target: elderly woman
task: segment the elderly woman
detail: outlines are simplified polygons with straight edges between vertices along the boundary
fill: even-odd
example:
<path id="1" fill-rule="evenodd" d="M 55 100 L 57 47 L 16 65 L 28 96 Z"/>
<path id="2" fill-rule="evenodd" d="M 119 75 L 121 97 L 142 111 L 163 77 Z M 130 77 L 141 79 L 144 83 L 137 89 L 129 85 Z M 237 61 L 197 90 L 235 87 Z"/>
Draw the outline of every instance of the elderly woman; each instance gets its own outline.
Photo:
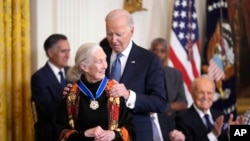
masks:
<path id="1" fill-rule="evenodd" d="M 122 140 L 124 141 L 135 140 L 135 131 L 134 126 L 132 122 L 132 117 L 128 109 L 126 108 L 124 99 L 121 97 L 109 97 L 109 91 L 113 84 L 117 83 L 116 81 L 108 80 L 105 76 L 105 71 L 107 68 L 106 56 L 104 52 L 101 47 L 97 44 L 91 43 L 87 43 L 82 45 L 78 50 L 75 57 L 75 65 L 68 70 L 67 77 L 73 84 L 69 92 L 65 97 L 65 101 L 58 110 L 56 121 L 56 126 L 59 140 L 64 141 L 101 141 Z"/>

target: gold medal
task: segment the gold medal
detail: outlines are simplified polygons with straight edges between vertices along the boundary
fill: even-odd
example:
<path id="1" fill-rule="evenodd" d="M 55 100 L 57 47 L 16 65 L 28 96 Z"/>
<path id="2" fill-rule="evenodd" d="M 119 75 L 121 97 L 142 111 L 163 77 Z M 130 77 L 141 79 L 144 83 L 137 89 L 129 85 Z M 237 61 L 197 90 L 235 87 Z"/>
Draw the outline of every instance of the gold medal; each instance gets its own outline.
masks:
<path id="1" fill-rule="evenodd" d="M 94 100 L 91 100 L 90 103 L 90 105 L 89 105 L 92 110 L 95 110 L 99 108 L 99 104 L 98 101 Z"/>

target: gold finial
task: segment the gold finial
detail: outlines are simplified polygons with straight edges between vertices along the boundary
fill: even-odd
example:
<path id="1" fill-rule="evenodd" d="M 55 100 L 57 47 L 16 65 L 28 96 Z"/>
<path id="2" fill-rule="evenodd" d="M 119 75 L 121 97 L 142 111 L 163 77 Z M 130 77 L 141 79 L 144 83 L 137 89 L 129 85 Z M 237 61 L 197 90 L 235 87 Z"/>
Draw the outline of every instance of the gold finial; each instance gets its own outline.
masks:
<path id="1" fill-rule="evenodd" d="M 136 11 L 147 11 L 147 9 L 143 8 L 142 5 L 142 0 L 124 0 L 124 4 L 123 8 L 129 12 L 132 13 Z"/>

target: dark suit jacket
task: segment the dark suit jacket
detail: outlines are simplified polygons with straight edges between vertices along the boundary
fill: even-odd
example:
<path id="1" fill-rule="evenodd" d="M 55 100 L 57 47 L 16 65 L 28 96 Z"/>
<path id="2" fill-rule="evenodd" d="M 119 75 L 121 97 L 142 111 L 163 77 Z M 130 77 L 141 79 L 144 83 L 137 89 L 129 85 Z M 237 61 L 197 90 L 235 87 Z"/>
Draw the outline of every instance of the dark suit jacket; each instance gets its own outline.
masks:
<path id="1" fill-rule="evenodd" d="M 186 141 L 209 141 L 209 139 L 207 137 L 208 132 L 207 129 L 206 125 L 205 125 L 197 112 L 193 106 L 190 107 L 190 108 L 182 112 L 176 116 L 176 127 L 184 133 L 186 137 Z M 212 109 L 210 109 L 212 116 L 212 117 L 214 121 L 221 115 L 223 115 L 223 113 L 219 111 Z M 218 138 L 219 141 L 226 141 L 228 140 L 226 130 L 222 130 L 222 134 Z"/>
<path id="2" fill-rule="evenodd" d="M 167 98 L 169 101 L 170 102 L 178 101 L 182 101 L 187 103 L 186 97 L 184 89 L 183 81 L 182 76 L 180 71 L 174 68 L 169 67 L 165 67 L 164 69 L 166 82 Z M 171 111 L 170 104 L 168 104 L 166 111 Z"/>
<path id="3" fill-rule="evenodd" d="M 35 123 L 35 127 L 36 141 L 51 141 L 56 139 L 54 137 L 55 133 L 53 123 L 53 119 L 55 116 L 55 114 L 60 103 L 62 102 L 63 98 L 63 88 L 60 84 L 49 65 L 46 62 L 45 66 L 40 69 L 33 74 L 31 78 L 32 102 L 33 101 L 35 102 L 38 121 Z M 66 72 L 68 68 L 65 68 L 65 72 Z"/>
<path id="4" fill-rule="evenodd" d="M 136 137 L 138 141 L 153 141 L 152 128 L 149 112 L 164 112 L 166 105 L 166 94 L 164 86 L 164 78 L 163 71 L 159 57 L 145 49 L 142 48 L 133 43 L 124 71 L 121 78 L 120 83 L 124 83 L 127 89 L 130 89 L 136 92 L 136 100 L 134 109 L 132 110 L 133 114 L 133 119 L 136 129 Z M 110 64 L 110 59 L 112 51 L 110 47 L 105 47 L 103 48 L 107 56 L 107 60 Z M 110 74 L 110 66 L 109 64 L 106 73 L 108 77 Z"/>
<path id="5" fill-rule="evenodd" d="M 169 137 L 169 133 L 173 130 L 176 129 L 175 124 L 175 122 L 173 118 L 169 116 L 165 113 L 158 113 L 158 118 L 161 130 L 161 131 L 164 141 L 170 141 Z"/>

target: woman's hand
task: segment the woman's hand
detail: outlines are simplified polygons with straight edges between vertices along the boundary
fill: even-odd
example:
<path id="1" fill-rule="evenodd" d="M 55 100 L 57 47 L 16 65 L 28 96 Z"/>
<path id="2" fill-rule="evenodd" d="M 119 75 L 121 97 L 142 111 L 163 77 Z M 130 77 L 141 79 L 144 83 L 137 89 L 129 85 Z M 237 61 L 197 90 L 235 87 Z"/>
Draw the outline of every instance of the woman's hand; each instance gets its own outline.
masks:
<path id="1" fill-rule="evenodd" d="M 104 131 L 100 126 L 96 126 L 98 127 L 91 128 L 85 131 L 84 134 L 86 137 L 96 137 L 103 133 Z"/>
<path id="2" fill-rule="evenodd" d="M 114 139 L 115 137 L 115 132 L 110 130 L 103 130 L 100 126 L 96 126 L 98 127 L 91 128 L 85 131 L 84 134 L 87 137 L 94 137 L 95 139 L 95 141 L 110 141 Z"/>
<path id="3" fill-rule="evenodd" d="M 97 136 L 95 137 L 95 141 L 110 141 L 114 139 L 115 139 L 115 132 L 111 130 L 104 130 L 104 132 L 103 132 Z"/>

